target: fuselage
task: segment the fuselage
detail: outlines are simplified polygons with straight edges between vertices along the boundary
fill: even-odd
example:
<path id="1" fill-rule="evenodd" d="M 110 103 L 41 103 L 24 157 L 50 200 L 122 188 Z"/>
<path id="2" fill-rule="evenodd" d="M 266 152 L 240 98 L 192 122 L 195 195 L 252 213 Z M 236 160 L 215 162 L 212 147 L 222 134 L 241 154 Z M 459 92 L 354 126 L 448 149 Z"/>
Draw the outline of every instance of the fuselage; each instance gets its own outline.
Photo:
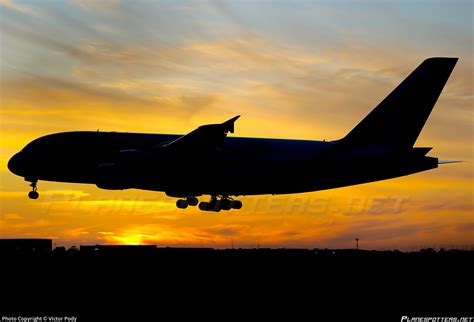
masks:
<path id="1" fill-rule="evenodd" d="M 29 181 L 38 180 L 92 184 L 104 189 L 127 189 L 132 188 L 165 192 L 170 196 L 203 195 L 241 195 L 294 193 L 320 190 L 390 178 L 433 168 L 435 163 L 417 158 L 416 164 L 403 162 L 378 147 L 364 147 L 350 150 L 336 142 L 278 139 L 227 137 L 218 150 L 210 151 L 191 150 L 172 154 L 163 147 L 182 135 L 151 134 L 108 132 L 67 132 L 43 136 L 31 142 L 9 161 L 9 169 Z"/>

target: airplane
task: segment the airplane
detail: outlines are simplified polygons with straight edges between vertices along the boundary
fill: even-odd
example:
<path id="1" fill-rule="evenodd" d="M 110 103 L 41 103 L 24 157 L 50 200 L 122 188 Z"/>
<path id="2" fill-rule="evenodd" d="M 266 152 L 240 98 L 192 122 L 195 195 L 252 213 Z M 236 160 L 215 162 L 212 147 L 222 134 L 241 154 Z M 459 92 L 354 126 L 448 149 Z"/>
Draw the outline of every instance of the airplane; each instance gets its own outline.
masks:
<path id="1" fill-rule="evenodd" d="M 343 138 L 332 141 L 322 141 L 258 138 L 228 137 L 228 133 L 234 133 L 234 124 L 239 116 L 234 117 L 222 123 L 203 125 L 185 135 L 153 134 L 88 131 L 65 132 L 46 135 L 31 142 L 9 160 L 8 165 L 9 170 L 29 182 L 32 189 L 27 196 L 32 199 L 38 199 L 37 180 L 73 183 L 94 184 L 99 188 L 112 190 L 137 189 L 165 192 L 167 196 L 178 198 L 176 206 L 181 209 L 199 205 L 199 209 L 205 211 L 218 211 L 242 208 L 242 202 L 234 198 L 247 195 L 303 193 L 366 183 L 404 176 L 436 168 L 440 164 L 458 161 L 441 161 L 427 154 L 432 147 L 414 147 L 415 142 L 459 58 L 435 57 L 426 59 L 398 86 Z M 198 197 L 210 194 L 210 200 L 199 202 Z"/>

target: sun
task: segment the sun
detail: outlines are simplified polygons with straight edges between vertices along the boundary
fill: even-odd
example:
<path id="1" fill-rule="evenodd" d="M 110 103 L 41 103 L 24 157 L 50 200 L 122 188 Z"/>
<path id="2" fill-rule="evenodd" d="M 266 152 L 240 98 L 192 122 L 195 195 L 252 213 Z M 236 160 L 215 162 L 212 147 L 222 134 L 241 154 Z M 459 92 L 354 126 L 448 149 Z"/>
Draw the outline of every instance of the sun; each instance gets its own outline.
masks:
<path id="1" fill-rule="evenodd" d="M 120 235 L 117 235 L 109 236 L 109 242 L 120 245 L 141 245 L 143 242 L 147 237 L 147 235 L 134 233 L 124 233 Z"/>

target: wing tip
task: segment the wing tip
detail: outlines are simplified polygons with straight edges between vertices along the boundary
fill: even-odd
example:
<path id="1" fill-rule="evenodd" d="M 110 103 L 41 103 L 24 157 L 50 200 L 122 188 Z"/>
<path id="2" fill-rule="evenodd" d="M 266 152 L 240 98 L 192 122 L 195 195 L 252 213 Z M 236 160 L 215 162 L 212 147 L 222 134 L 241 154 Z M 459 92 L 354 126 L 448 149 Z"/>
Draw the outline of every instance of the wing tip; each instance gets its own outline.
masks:
<path id="1" fill-rule="evenodd" d="M 237 119 L 240 118 L 240 115 L 238 115 L 228 120 L 223 123 L 222 124 L 223 128 L 224 126 L 224 131 L 234 133 L 234 124 Z"/>

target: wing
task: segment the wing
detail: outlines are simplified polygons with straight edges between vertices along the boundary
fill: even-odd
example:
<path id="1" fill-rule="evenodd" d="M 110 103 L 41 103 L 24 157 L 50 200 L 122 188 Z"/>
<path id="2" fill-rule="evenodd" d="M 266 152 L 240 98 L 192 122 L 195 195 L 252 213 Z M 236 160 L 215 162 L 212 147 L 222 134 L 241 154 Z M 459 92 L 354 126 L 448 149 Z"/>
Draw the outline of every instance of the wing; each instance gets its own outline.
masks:
<path id="1" fill-rule="evenodd" d="M 228 132 L 234 133 L 234 122 L 241 116 L 239 115 L 220 124 L 210 124 L 201 126 L 189 133 L 177 139 L 176 140 L 160 146 L 160 148 L 176 151 L 181 150 L 181 151 L 198 149 L 203 150 L 213 150 L 219 149 L 219 147 L 223 142 L 226 137 Z"/>

